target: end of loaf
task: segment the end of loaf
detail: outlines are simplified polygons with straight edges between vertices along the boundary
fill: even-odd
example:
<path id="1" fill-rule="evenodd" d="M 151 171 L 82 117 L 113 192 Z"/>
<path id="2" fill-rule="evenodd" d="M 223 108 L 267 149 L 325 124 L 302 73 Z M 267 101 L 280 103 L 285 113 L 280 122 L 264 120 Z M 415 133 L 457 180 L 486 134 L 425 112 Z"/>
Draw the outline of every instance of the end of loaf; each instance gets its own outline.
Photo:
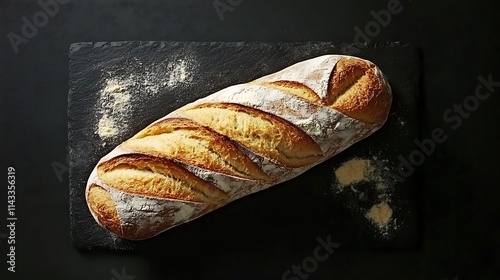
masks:
<path id="1" fill-rule="evenodd" d="M 118 235 L 122 235 L 122 229 L 120 223 L 119 217 L 117 211 L 116 206 L 109 192 L 100 186 L 95 184 L 93 184 L 88 188 L 87 199 L 91 213 L 100 224 L 102 226 L 112 232 Z"/>
<path id="2" fill-rule="evenodd" d="M 371 62 L 362 59 L 351 57 L 342 57 L 337 63 L 331 75 L 329 84 L 328 101 L 329 106 L 348 116 L 359 120 L 368 124 L 381 125 L 386 121 L 389 113 L 392 102 L 392 92 L 386 78 L 378 67 Z"/>

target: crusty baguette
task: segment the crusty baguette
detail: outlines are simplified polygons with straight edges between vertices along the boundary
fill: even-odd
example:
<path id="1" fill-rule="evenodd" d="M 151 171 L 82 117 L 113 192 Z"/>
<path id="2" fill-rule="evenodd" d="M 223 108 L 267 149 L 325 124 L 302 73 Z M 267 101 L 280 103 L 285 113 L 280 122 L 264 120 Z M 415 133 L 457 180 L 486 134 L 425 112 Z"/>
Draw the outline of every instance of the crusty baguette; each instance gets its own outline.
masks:
<path id="1" fill-rule="evenodd" d="M 380 128 L 386 121 L 392 101 L 391 89 L 381 71 L 371 62 L 350 56 L 326 55 L 298 63 L 280 71 L 247 83 L 229 87 L 180 108 L 153 123 L 117 147 L 98 162 L 87 183 L 86 196 L 90 211 L 100 225 L 119 236 L 127 239 L 136 240 L 149 238 L 177 225 L 190 221 L 241 197 L 264 189 L 295 177 L 336 154 Z"/>

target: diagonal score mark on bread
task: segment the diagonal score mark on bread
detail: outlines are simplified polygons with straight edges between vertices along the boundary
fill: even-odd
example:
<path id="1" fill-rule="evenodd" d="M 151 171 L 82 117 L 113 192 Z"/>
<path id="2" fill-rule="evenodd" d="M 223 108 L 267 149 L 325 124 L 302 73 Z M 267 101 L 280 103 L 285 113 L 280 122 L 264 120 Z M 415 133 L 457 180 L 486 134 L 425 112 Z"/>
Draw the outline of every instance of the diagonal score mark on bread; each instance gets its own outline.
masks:
<path id="1" fill-rule="evenodd" d="M 103 182 L 107 185 L 122 192 L 154 197 L 176 199 L 194 202 L 205 202 L 211 204 L 220 205 L 225 203 L 230 198 L 226 193 L 209 183 L 199 178 L 179 165 L 171 161 L 151 156 L 135 154 L 125 154 L 101 163 L 97 168 L 98 175 Z"/>
<path id="2" fill-rule="evenodd" d="M 309 101 L 314 104 L 320 104 L 323 102 L 318 95 L 310 88 L 296 81 L 279 80 L 271 82 L 262 84 L 259 85 L 267 86 L 289 93 L 297 96 Z M 252 82 L 249 84 L 258 84 L 260 83 Z"/>
<path id="3" fill-rule="evenodd" d="M 89 204 L 90 209 L 96 217 L 101 225 L 105 228 L 115 233 L 122 234 L 121 224 L 114 200 L 109 192 L 102 187 L 96 184 L 92 184 L 88 189 L 87 199 L 93 202 Z"/>
<path id="4" fill-rule="evenodd" d="M 189 118 L 205 126 L 207 126 L 237 142 L 255 153 L 268 158 L 280 164 L 290 167 L 299 167 L 308 165 L 317 162 L 323 155 L 319 145 L 308 135 L 294 125 L 283 119 L 278 117 L 256 109 L 242 105 L 233 103 L 203 103 L 193 107 L 189 107 L 180 111 L 179 114 Z"/>
<path id="5" fill-rule="evenodd" d="M 266 174 L 227 138 L 208 128 L 202 126 L 188 119 L 176 118 L 168 118 L 148 127 L 121 145 L 122 148 L 131 150 L 136 152 L 154 155 L 174 159 L 184 163 L 196 166 L 229 175 L 247 179 L 268 181 L 271 178 Z"/>
<path id="6" fill-rule="evenodd" d="M 326 105 L 348 116 L 370 124 L 383 122 L 387 117 L 392 101 L 388 85 L 382 83 L 381 74 L 373 63 L 363 60 L 355 58 L 341 58 L 336 64 L 329 79 L 328 90 L 328 97 L 326 101 Z"/>
<path id="7" fill-rule="evenodd" d="M 348 94 L 356 88 L 359 83 L 361 83 L 360 79 L 367 77 L 367 72 L 370 67 L 367 63 L 361 62 L 356 61 L 358 60 L 344 59 L 339 59 L 339 60 L 334 67 L 329 79 L 327 100 L 325 100 L 325 105 L 332 105 L 344 94 Z"/>

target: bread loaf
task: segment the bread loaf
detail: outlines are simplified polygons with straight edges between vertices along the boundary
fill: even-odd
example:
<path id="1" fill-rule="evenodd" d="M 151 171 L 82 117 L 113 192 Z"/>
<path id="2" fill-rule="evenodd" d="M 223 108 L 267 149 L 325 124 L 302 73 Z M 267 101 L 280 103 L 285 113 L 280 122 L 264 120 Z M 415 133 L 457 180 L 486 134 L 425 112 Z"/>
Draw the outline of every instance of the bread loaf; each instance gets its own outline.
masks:
<path id="1" fill-rule="evenodd" d="M 178 109 L 151 124 L 117 147 L 99 161 L 91 174 L 86 187 L 86 199 L 91 213 L 99 224 L 120 237 L 133 240 L 150 238 L 166 230 L 199 217 L 232 201 L 293 178 L 371 134 L 382 126 L 387 118 L 392 100 L 391 89 L 381 71 L 371 62 L 354 57 L 337 55 L 325 55 L 295 64 L 283 70 L 244 84 L 235 85 L 221 90 Z"/>

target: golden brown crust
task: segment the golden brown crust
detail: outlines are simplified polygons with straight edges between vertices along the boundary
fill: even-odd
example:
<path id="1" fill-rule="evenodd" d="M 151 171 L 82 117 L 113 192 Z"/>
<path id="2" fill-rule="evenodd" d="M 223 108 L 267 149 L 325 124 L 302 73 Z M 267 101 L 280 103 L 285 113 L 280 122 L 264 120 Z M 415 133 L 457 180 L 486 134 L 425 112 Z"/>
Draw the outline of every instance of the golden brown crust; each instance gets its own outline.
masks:
<path id="1" fill-rule="evenodd" d="M 218 205 L 224 204 L 230 197 L 223 191 L 194 175 L 190 172 L 174 162 L 152 156 L 136 154 L 127 154 L 113 158 L 98 165 L 97 171 L 100 179 L 106 184 L 113 188 L 121 191 L 127 193 L 160 198 L 168 198 L 196 202 L 205 202 Z"/>
<path id="2" fill-rule="evenodd" d="M 285 166 L 294 167 L 299 167 L 314 163 L 321 159 L 323 155 L 319 146 L 311 137 L 291 123 L 274 115 L 249 107 L 233 103 L 204 103 L 180 111 L 181 114 L 230 138 L 244 146 L 255 153 L 270 159 Z"/>
<path id="3" fill-rule="evenodd" d="M 392 101 L 392 97 L 390 88 L 383 80 L 375 65 L 369 62 L 355 58 L 341 58 L 337 63 L 333 71 L 330 79 L 327 105 L 350 117 L 354 118 L 369 124 L 382 124 L 387 118 Z"/>
<path id="4" fill-rule="evenodd" d="M 315 91 L 303 84 L 295 81 L 282 80 L 272 81 L 274 82 L 265 83 L 251 82 L 254 84 L 259 84 L 264 86 L 268 86 L 285 92 L 295 95 L 308 101 L 314 104 L 318 104 L 318 105 L 322 103 L 322 101 Z"/>
<path id="5" fill-rule="evenodd" d="M 115 233 L 120 235 L 122 234 L 122 230 L 116 206 L 109 192 L 100 186 L 96 184 L 92 184 L 89 188 L 87 196 L 87 200 L 91 210 L 101 225 L 105 228 Z"/>
<path id="6" fill-rule="evenodd" d="M 140 153 L 148 154 L 172 159 L 195 166 L 208 169 L 217 172 L 247 179 L 270 181 L 270 177 L 265 173 L 230 141 L 231 140 L 206 127 L 204 127 L 188 119 L 176 118 L 169 118 L 153 124 L 140 132 L 133 137 L 122 144 L 121 147 L 127 149 Z"/>

